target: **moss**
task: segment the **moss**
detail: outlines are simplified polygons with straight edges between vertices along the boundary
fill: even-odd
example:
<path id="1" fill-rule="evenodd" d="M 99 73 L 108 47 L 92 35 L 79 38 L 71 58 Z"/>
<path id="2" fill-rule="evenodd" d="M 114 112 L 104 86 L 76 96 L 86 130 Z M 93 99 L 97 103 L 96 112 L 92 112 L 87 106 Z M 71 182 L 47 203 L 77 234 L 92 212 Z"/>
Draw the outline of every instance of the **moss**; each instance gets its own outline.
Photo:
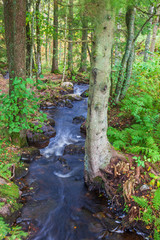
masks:
<path id="1" fill-rule="evenodd" d="M 93 181 L 93 182 L 102 184 L 103 182 L 102 178 L 99 176 L 98 176 L 94 178 Z"/>

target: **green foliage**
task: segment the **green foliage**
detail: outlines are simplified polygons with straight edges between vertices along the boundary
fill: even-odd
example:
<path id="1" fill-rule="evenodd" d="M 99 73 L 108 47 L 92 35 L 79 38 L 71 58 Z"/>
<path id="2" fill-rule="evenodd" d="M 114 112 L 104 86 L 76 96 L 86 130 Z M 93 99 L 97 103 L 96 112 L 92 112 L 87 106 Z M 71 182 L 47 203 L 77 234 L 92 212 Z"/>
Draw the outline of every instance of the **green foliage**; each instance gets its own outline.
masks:
<path id="1" fill-rule="evenodd" d="M 4 184 L 5 185 L 1 185 L 0 192 L 0 194 L 3 198 L 3 196 L 5 197 L 7 196 L 10 200 L 11 198 L 18 199 L 19 197 L 19 190 L 18 186 L 12 183 L 10 185 Z"/>
<path id="2" fill-rule="evenodd" d="M 140 166 L 145 167 L 145 164 L 143 160 L 142 161 L 140 156 L 138 157 L 134 156 L 133 159 L 135 159 L 136 164 L 137 162 L 138 168 Z"/>
<path id="3" fill-rule="evenodd" d="M 111 127 L 108 130 L 108 136 L 113 146 L 119 150 L 124 150 L 131 153 L 138 154 L 142 154 L 149 158 L 154 162 L 158 161 L 160 158 L 160 148 L 159 150 L 160 142 L 159 134 L 160 132 L 160 126 L 159 119 L 160 121 L 159 108 L 159 98 L 158 94 L 159 90 L 159 80 L 160 72 L 159 63 L 159 59 L 155 58 L 153 61 L 145 63 L 138 62 L 135 66 L 134 73 L 131 86 L 125 98 L 121 103 L 121 112 L 120 116 L 127 117 L 132 117 L 134 122 L 131 126 L 120 131 Z"/>
<path id="4" fill-rule="evenodd" d="M 23 231 L 22 231 L 21 227 L 18 226 L 14 227 L 9 227 L 9 225 L 5 223 L 4 219 L 1 216 L 0 218 L 0 240 L 3 240 L 4 238 L 8 240 L 22 240 L 23 237 L 27 237 L 28 233 L 27 233 Z"/>
<path id="5" fill-rule="evenodd" d="M 8 224 L 5 223 L 3 218 L 1 216 L 0 218 L 0 240 L 3 240 L 9 231 L 10 229 L 8 225 Z"/>
<path id="6" fill-rule="evenodd" d="M 1 100 L 0 109 L 1 114 L 0 118 L 1 122 L 0 123 L 0 128 L 6 128 L 10 135 L 13 133 L 17 133 L 21 131 L 21 130 L 33 128 L 36 132 L 40 126 L 34 126 L 34 128 L 31 122 L 31 120 L 35 119 L 39 121 L 40 122 L 44 122 L 42 121 L 46 120 L 46 116 L 47 115 L 43 114 L 37 116 L 39 108 L 38 101 L 39 100 L 35 97 L 35 93 L 30 89 L 34 86 L 34 84 L 33 80 L 28 78 L 26 82 L 22 79 L 16 77 L 13 81 L 13 89 L 10 96 L 5 94 L 0 95 L 0 102 Z M 26 88 L 26 84 L 29 84 L 30 87 Z"/>
<path id="7" fill-rule="evenodd" d="M 159 240 L 160 238 L 160 218 L 159 214 L 160 208 L 160 188 L 158 188 L 155 192 L 153 196 L 152 202 L 151 203 L 146 199 L 142 197 L 139 197 L 133 196 L 134 201 L 143 209 L 140 211 L 141 217 L 140 215 L 140 220 L 144 221 L 146 223 L 144 224 L 150 225 L 150 224 L 154 225 L 154 238 L 155 240 Z"/>

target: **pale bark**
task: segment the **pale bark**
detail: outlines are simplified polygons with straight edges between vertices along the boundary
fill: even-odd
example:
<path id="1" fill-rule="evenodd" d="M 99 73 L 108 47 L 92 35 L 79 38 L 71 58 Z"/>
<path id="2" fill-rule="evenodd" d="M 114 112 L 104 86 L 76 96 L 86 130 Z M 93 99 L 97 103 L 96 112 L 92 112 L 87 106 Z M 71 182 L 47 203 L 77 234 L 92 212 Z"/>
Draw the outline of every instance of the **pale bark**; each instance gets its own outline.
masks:
<path id="1" fill-rule="evenodd" d="M 150 50 L 152 52 L 156 51 L 155 50 L 155 46 L 157 33 L 159 24 L 159 21 L 160 17 L 158 16 L 157 16 L 155 23 L 154 23 L 152 36 Z M 159 15 L 160 13 L 160 7 L 157 11 L 157 14 Z"/>
<path id="2" fill-rule="evenodd" d="M 149 55 L 149 50 L 151 38 L 151 34 L 152 24 L 152 17 L 149 22 L 148 32 L 145 43 L 145 47 L 144 58 L 144 62 L 147 62 Z M 149 13 L 150 12 L 152 15 L 153 13 L 154 7 L 150 7 Z"/>
<path id="3" fill-rule="evenodd" d="M 90 79 L 90 83 L 88 104 L 87 125 L 87 132 L 85 148 L 85 180 L 87 184 L 94 182 L 94 178 L 100 175 L 100 168 L 104 168 L 110 161 L 111 157 L 111 147 L 109 142 L 107 138 L 107 117 L 108 101 L 110 89 L 111 55 L 111 51 L 113 39 L 114 23 L 113 10 L 111 10 L 110 1 L 108 1 L 108 6 L 106 7 L 105 3 L 100 2 L 97 6 L 97 12 L 95 26 L 95 34 L 94 49 L 92 57 L 92 63 Z"/>
<path id="4" fill-rule="evenodd" d="M 58 71 L 58 1 L 56 0 L 54 0 L 54 21 L 53 23 L 54 27 L 53 42 L 53 51 L 52 66 L 51 72 L 53 73 Z"/>
<path id="5" fill-rule="evenodd" d="M 126 21 L 128 32 L 128 36 L 126 46 L 125 53 L 122 59 L 121 64 L 121 65 L 117 82 L 115 93 L 115 102 L 118 103 L 119 101 L 120 96 L 122 87 L 123 85 L 124 77 L 126 69 L 127 63 L 128 60 L 133 46 L 134 38 L 134 30 L 135 12 L 135 8 L 133 7 L 129 7 L 126 14 Z"/>
<path id="6" fill-rule="evenodd" d="M 69 40 L 68 45 L 68 69 L 72 74 L 73 68 L 73 52 L 72 54 L 73 50 L 73 33 L 72 29 L 73 19 L 73 0 L 69 0 L 69 9 L 68 24 L 69 31 L 68 40 Z"/>

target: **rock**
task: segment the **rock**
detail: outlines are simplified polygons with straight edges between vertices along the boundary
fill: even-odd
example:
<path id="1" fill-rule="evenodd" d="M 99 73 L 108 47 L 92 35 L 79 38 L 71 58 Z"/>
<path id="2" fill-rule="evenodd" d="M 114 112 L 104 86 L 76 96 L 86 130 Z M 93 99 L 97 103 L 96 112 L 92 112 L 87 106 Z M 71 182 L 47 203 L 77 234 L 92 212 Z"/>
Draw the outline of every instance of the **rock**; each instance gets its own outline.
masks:
<path id="1" fill-rule="evenodd" d="M 52 127 L 56 126 L 55 125 L 55 120 L 53 118 L 49 117 L 48 116 L 47 120 Z"/>
<path id="2" fill-rule="evenodd" d="M 24 162 L 24 166 L 20 167 L 16 167 L 15 172 L 15 179 L 17 180 L 23 178 L 28 174 L 29 170 L 29 165 L 25 163 Z"/>
<path id="3" fill-rule="evenodd" d="M 140 191 L 150 190 L 148 189 L 150 189 L 148 185 L 146 184 L 145 184 L 140 187 Z"/>
<path id="4" fill-rule="evenodd" d="M 10 208 L 11 210 L 11 205 L 9 204 L 7 204 L 3 206 L 0 208 L 0 215 L 4 217 L 7 217 L 11 215 L 11 211 Z"/>
<path id="5" fill-rule="evenodd" d="M 39 133 L 34 133 L 30 131 L 27 131 L 27 139 L 29 146 L 34 146 L 39 148 L 43 148 L 47 146 L 49 143 L 49 139 L 50 139 L 49 137 L 44 135 L 45 134 Z"/>
<path id="6" fill-rule="evenodd" d="M 72 108 L 73 106 L 70 100 L 66 100 L 65 102 L 65 106 L 69 108 Z"/>
<path id="7" fill-rule="evenodd" d="M 67 99 L 68 99 L 72 101 L 81 101 L 82 99 L 82 97 L 76 94 L 68 94 L 64 96 L 66 100 Z"/>
<path id="8" fill-rule="evenodd" d="M 81 115 L 82 116 L 78 116 L 74 117 L 72 123 L 78 124 L 84 122 L 85 121 L 85 117 Z"/>
<path id="9" fill-rule="evenodd" d="M 41 129 L 43 131 L 42 133 L 36 132 L 37 133 L 31 132 L 29 129 L 27 132 L 27 137 L 28 143 L 30 146 L 39 147 L 37 148 L 42 148 L 46 147 L 49 143 L 49 139 L 55 136 L 56 134 L 56 130 L 50 125 L 44 125 L 46 126 L 42 126 Z"/>
<path id="10" fill-rule="evenodd" d="M 89 93 L 89 89 L 85 90 L 80 96 L 86 98 L 87 98 Z"/>
<path id="11" fill-rule="evenodd" d="M 86 134 L 86 121 L 82 123 L 80 127 L 80 131 L 85 134 Z"/>
<path id="12" fill-rule="evenodd" d="M 46 126 L 42 126 L 41 129 L 42 130 L 44 135 L 50 138 L 55 136 L 56 134 L 56 130 L 50 125 L 44 125 Z"/>
<path id="13" fill-rule="evenodd" d="M 73 83 L 69 82 L 63 82 L 61 85 L 61 87 L 65 89 L 67 92 L 72 93 L 73 93 L 74 89 L 73 91 Z"/>
<path id="14" fill-rule="evenodd" d="M 7 181 L 0 177 L 0 185 L 2 185 L 7 184 Z"/>
<path id="15" fill-rule="evenodd" d="M 85 152 L 85 151 L 84 147 L 78 145 L 70 144 L 71 145 L 67 145 L 64 150 L 64 155 L 67 154 L 73 155 L 74 154 L 84 154 Z"/>
<path id="16" fill-rule="evenodd" d="M 29 163 L 33 161 L 33 160 L 36 156 L 40 156 L 40 150 L 38 148 L 32 147 L 26 147 L 28 148 L 24 148 L 21 156 L 21 161 L 26 162 L 24 163 Z"/>

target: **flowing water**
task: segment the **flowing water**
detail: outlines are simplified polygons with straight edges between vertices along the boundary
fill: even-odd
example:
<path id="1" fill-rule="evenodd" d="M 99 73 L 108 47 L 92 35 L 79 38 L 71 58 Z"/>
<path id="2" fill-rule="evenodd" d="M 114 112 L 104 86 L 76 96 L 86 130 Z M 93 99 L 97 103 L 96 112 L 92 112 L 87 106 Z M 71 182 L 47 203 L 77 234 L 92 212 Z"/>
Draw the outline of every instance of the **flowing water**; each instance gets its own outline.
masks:
<path id="1" fill-rule="evenodd" d="M 72 109 L 64 107 L 55 108 L 47 110 L 54 119 L 56 123 L 56 137 L 51 139 L 49 145 L 45 148 L 41 150 L 42 157 L 36 159 L 30 164 L 29 173 L 25 180 L 32 190 L 30 196 L 27 197 L 27 201 L 22 211 L 22 217 L 23 221 L 33 222 L 37 228 L 37 232 L 29 239 L 36 240 L 85 240 L 108 239 L 117 239 L 122 240 L 126 239 L 130 240 L 143 239 L 142 237 L 134 232 L 123 232 L 121 229 L 120 218 L 117 219 L 110 213 L 107 200 L 97 196 L 93 193 L 88 192 L 84 184 L 83 173 L 84 169 L 83 154 L 64 154 L 64 149 L 66 145 L 73 144 L 84 146 L 85 140 L 84 136 L 80 132 L 80 124 L 76 124 L 72 123 L 73 117 L 83 115 L 85 118 L 87 114 L 87 99 L 83 99 L 82 101 L 74 101 Z M 80 94 L 87 89 L 86 85 L 76 86 L 75 87 L 75 93 Z M 108 218 L 104 218 L 102 211 L 104 211 L 108 214 Z"/>

